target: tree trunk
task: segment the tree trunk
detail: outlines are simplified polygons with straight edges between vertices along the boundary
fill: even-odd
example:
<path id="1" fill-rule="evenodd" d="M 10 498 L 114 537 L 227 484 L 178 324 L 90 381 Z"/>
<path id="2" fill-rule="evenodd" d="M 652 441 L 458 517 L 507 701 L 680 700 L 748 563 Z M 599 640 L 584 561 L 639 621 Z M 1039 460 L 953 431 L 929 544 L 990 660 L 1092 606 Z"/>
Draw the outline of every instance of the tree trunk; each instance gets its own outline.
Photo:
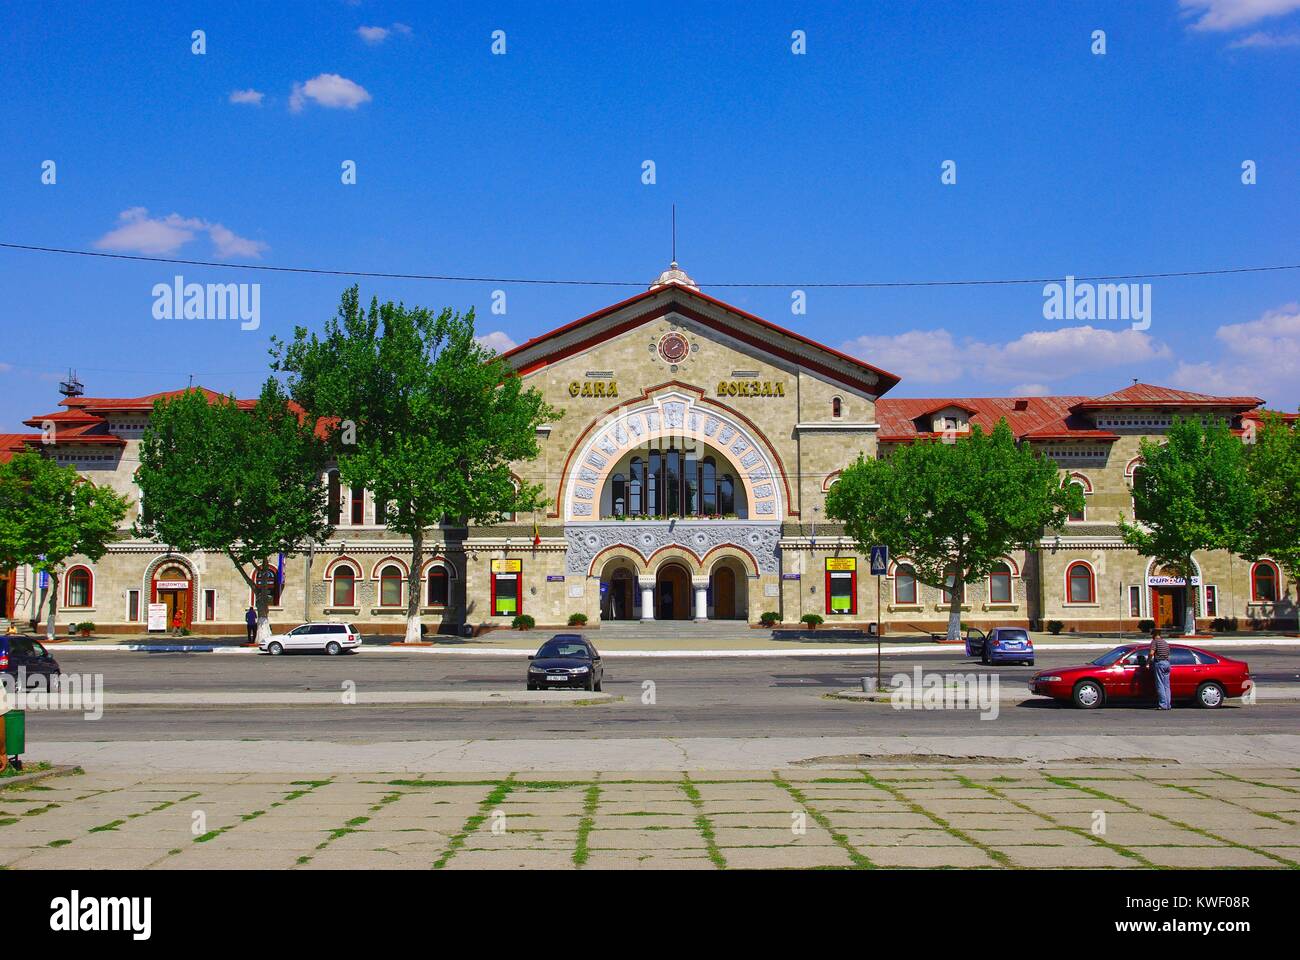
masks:
<path id="1" fill-rule="evenodd" d="M 1182 574 L 1185 582 L 1184 594 L 1185 598 L 1184 623 L 1184 634 L 1193 636 L 1196 632 L 1196 593 L 1197 587 L 1193 586 L 1193 565 L 1189 562 L 1184 569 Z"/>
<path id="2" fill-rule="evenodd" d="M 418 643 L 422 641 L 421 628 L 421 620 L 419 610 L 421 594 L 421 573 L 423 553 L 423 529 L 417 527 L 412 538 L 412 551 L 410 567 L 408 574 L 408 589 L 406 631 L 404 639 L 405 643 Z"/>
<path id="3" fill-rule="evenodd" d="M 52 642 L 55 638 L 55 621 L 58 591 L 58 573 L 50 570 L 49 577 L 49 602 L 46 626 L 46 640 Z"/>
<path id="4" fill-rule="evenodd" d="M 269 640 L 272 634 L 271 626 L 269 620 L 269 595 L 267 589 L 259 587 L 255 589 L 257 622 L 255 640 L 259 644 Z"/>
<path id="5" fill-rule="evenodd" d="M 950 642 L 959 642 L 961 638 L 961 610 L 964 588 L 964 584 L 957 582 L 955 577 L 951 598 L 946 640 Z"/>

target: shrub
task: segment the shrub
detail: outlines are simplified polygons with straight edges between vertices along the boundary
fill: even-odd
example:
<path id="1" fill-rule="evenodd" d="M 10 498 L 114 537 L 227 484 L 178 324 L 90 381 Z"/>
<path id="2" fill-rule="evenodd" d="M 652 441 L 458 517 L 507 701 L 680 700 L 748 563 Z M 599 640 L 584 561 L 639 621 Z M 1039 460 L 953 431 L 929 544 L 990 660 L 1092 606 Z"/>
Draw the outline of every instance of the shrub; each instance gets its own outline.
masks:
<path id="1" fill-rule="evenodd" d="M 84 636 L 88 636 L 95 631 L 96 625 L 89 620 L 84 622 L 74 623 L 70 624 L 70 633 L 77 634 Z"/>
<path id="2" fill-rule="evenodd" d="M 1141 619 L 1138 624 L 1138 628 L 1140 632 L 1147 633 L 1154 629 L 1155 625 L 1154 620 L 1150 619 Z"/>
<path id="3" fill-rule="evenodd" d="M 570 614 L 567 621 L 569 626 L 579 627 L 584 626 L 588 623 L 588 619 L 587 615 L 579 612 L 575 612 Z"/>
<path id="4" fill-rule="evenodd" d="M 515 616 L 512 622 L 512 627 L 516 629 L 525 630 L 532 629 L 535 625 L 535 620 L 531 615 L 523 614 Z"/>
<path id="5" fill-rule="evenodd" d="M 764 626 L 771 627 L 779 622 L 780 616 L 777 612 L 768 611 L 761 614 L 760 621 Z"/>
<path id="6" fill-rule="evenodd" d="M 1237 618 L 1215 618 L 1211 624 L 1211 630 L 1218 632 L 1236 632 L 1239 626 Z"/>
<path id="7" fill-rule="evenodd" d="M 824 622 L 823 616 L 813 613 L 803 614 L 800 621 L 813 629 Z"/>
<path id="8" fill-rule="evenodd" d="M 1062 632 L 1064 625 L 1060 620 L 1051 620 L 1047 622 L 1047 627 L 1050 633 L 1054 635 L 1058 635 Z"/>

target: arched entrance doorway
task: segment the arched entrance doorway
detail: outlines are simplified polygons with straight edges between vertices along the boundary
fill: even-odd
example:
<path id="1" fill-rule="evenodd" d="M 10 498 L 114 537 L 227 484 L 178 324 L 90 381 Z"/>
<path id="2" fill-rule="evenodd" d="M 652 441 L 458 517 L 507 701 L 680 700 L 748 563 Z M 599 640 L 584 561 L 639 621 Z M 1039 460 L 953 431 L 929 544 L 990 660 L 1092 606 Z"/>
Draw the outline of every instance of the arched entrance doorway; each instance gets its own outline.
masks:
<path id="1" fill-rule="evenodd" d="M 691 608 L 692 594 L 690 573 L 681 565 L 674 563 L 666 563 L 659 569 L 656 579 L 656 619 L 665 620 L 683 620 L 690 619 L 692 615 Z"/>
<path id="2" fill-rule="evenodd" d="M 746 572 L 739 562 L 733 559 L 728 558 L 717 561 L 710 574 L 711 619 L 746 619 L 748 611 L 747 584 Z"/>
<path id="3" fill-rule="evenodd" d="M 1151 593 L 1151 617 L 1157 627 L 1176 631 L 1182 629 L 1189 587 L 1179 572 L 1169 567 L 1163 567 L 1150 577 Z"/>
<path id="4" fill-rule="evenodd" d="M 163 564 L 156 572 L 152 581 L 151 602 L 164 604 L 166 609 L 166 629 L 172 629 L 178 627 L 187 628 L 191 625 L 193 618 L 193 599 L 192 578 L 189 571 L 178 563 Z"/>
<path id="5" fill-rule="evenodd" d="M 610 561 L 601 572 L 600 581 L 600 608 L 602 621 L 620 621 L 640 618 L 639 602 L 640 596 L 636 581 L 636 572 L 629 560 L 619 558 Z"/>

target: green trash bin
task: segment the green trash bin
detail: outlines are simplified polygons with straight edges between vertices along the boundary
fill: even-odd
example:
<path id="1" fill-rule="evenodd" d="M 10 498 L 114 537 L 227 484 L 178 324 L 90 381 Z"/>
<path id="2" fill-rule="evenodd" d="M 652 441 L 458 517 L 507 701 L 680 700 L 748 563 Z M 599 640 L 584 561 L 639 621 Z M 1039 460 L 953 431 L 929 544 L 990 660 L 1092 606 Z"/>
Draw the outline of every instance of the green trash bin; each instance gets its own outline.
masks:
<path id="1" fill-rule="evenodd" d="M 3 714 L 5 729 L 5 749 L 8 756 L 12 757 L 19 756 L 25 752 L 25 711 L 19 710 L 14 710 Z"/>

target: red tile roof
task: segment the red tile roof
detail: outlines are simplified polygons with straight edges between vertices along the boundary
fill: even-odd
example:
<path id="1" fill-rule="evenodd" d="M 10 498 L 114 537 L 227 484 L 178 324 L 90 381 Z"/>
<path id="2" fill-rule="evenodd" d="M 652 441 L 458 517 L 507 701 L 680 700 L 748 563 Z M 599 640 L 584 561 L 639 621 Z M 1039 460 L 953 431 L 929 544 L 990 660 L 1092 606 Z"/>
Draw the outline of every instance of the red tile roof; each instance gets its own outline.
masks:
<path id="1" fill-rule="evenodd" d="M 945 407 L 956 406 L 971 411 L 970 422 L 988 432 L 1004 417 L 1017 438 L 1040 433 L 1040 439 L 1049 439 L 1059 434 L 1073 437 L 1079 430 L 1096 433 L 1091 422 L 1070 413 L 1070 407 L 1087 398 L 1075 396 L 1060 397 L 952 398 L 883 398 L 876 403 L 877 418 L 881 426 L 878 438 L 880 442 L 901 442 L 932 434 L 929 430 L 918 430 L 915 420 Z"/>
<path id="2" fill-rule="evenodd" d="M 1196 393 L 1142 383 L 1137 383 L 1118 391 L 1098 397 L 1084 399 L 1074 408 L 1078 410 L 1090 410 L 1131 407 L 1147 408 L 1156 407 L 1228 407 L 1249 410 L 1265 402 L 1259 397 L 1239 396 L 1226 397 Z"/>
<path id="3" fill-rule="evenodd" d="M 9 462 L 15 453 L 22 452 L 29 441 L 34 440 L 38 441 L 42 438 L 40 434 L 0 434 L 0 463 Z"/>

